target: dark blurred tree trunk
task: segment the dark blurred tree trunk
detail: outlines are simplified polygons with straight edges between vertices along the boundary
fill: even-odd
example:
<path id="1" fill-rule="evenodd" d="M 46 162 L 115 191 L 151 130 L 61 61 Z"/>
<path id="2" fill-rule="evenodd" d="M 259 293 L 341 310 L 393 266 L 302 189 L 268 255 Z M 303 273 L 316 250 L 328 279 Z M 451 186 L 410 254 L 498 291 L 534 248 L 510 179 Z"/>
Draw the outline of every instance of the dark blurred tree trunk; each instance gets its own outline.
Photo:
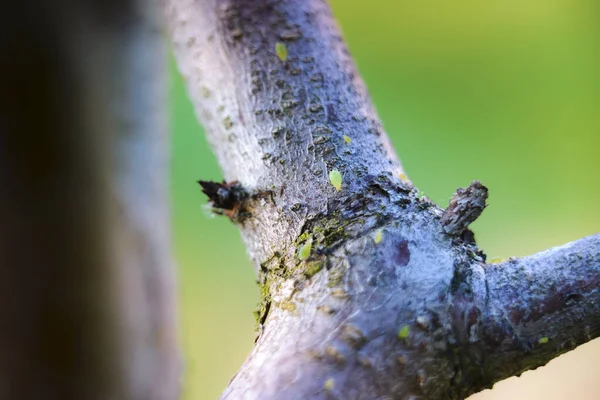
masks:
<path id="1" fill-rule="evenodd" d="M 167 194 L 168 141 L 165 117 L 165 56 L 156 2 L 99 0 L 67 1 L 24 1 L 6 2 L 0 14 L 0 260 L 0 399 L 176 399 L 179 391 L 180 363 L 176 344 L 174 278 L 170 252 Z"/>
<path id="2" fill-rule="evenodd" d="M 478 182 L 458 192 L 445 212 L 419 194 L 405 176 L 348 53 L 325 0 L 163 0 L 178 64 L 228 183 L 200 182 L 215 207 L 239 226 L 256 268 L 262 295 L 258 313 L 259 336 L 255 348 L 222 395 L 228 399 L 458 399 L 492 386 L 495 382 L 539 366 L 600 334 L 600 234 L 531 256 L 488 265 L 468 226 L 483 210 L 488 190 Z"/>

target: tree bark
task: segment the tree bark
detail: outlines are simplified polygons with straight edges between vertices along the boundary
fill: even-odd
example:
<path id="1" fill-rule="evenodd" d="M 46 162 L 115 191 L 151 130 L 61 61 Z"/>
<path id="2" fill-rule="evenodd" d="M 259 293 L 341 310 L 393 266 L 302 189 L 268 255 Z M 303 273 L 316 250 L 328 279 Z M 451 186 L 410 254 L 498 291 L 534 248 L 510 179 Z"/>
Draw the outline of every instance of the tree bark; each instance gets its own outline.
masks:
<path id="1" fill-rule="evenodd" d="M 6 3 L 0 16 L 0 49 L 3 55 L 0 82 L 0 258 L 0 399 L 174 399 L 178 397 L 180 370 L 176 331 L 174 279 L 170 250 L 167 193 L 168 142 L 165 113 L 165 54 L 157 2 L 117 1 L 24 1 Z"/>
<path id="2" fill-rule="evenodd" d="M 237 0 L 164 0 L 164 6 L 178 64 L 191 97 L 228 182 L 200 182 L 215 208 L 239 226 L 250 256 L 255 263 L 262 296 L 257 312 L 258 336 L 254 350 L 223 393 L 222 399 L 347 399 L 462 399 L 510 376 L 541 365 L 560 354 L 597 336 L 600 323 L 598 280 L 600 269 L 600 235 L 593 236 L 531 257 L 490 265 L 467 227 L 484 209 L 488 190 L 478 182 L 457 192 L 446 212 L 418 193 L 405 174 L 384 132 L 325 1 Z"/>

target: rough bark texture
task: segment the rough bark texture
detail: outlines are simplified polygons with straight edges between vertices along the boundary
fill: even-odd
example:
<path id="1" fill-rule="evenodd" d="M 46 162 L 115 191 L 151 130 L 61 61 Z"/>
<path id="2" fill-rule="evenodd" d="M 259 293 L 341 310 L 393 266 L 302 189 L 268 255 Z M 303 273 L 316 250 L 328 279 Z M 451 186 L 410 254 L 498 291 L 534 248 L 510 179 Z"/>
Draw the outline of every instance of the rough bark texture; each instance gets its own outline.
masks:
<path id="1" fill-rule="evenodd" d="M 174 276 L 170 255 L 167 185 L 168 141 L 165 116 L 165 54 L 157 2 L 88 0 L 82 1 L 23 1 L 6 3 L 0 17 L 0 50 L 3 55 L 0 80 L 0 348 L 0 399 L 175 399 L 179 391 L 180 368 L 176 340 Z"/>
<path id="2" fill-rule="evenodd" d="M 375 113 L 325 1 L 165 0 L 165 9 L 177 59 L 191 96 L 229 183 L 201 183 L 214 205 L 238 224 L 256 268 L 263 295 L 257 313 L 259 333 L 254 350 L 223 394 L 223 399 L 397 399 L 456 399 L 465 397 L 521 371 L 542 365 L 557 355 L 596 336 L 600 322 L 597 305 L 600 300 L 597 277 L 600 271 L 600 237 L 596 236 L 533 257 L 490 266 L 465 227 L 484 210 L 487 192 L 481 184 L 472 186 L 478 194 L 458 193 L 455 206 L 442 220 L 443 211 L 420 195 L 406 178 Z M 330 179 L 331 171 L 339 171 L 343 177 L 340 191 Z"/>

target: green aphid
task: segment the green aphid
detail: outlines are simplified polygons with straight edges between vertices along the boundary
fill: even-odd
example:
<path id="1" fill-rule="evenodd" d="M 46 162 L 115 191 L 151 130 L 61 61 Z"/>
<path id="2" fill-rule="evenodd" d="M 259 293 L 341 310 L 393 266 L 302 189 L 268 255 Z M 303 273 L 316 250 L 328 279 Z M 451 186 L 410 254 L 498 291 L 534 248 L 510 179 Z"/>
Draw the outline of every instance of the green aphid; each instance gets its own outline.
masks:
<path id="1" fill-rule="evenodd" d="M 375 234 L 374 239 L 375 244 L 377 244 L 381 242 L 383 238 L 383 231 L 382 229 L 378 229 Z"/>
<path id="2" fill-rule="evenodd" d="M 324 389 L 330 391 L 334 389 L 335 383 L 335 382 L 333 378 L 330 378 L 326 380 L 324 384 Z"/>
<path id="3" fill-rule="evenodd" d="M 404 325 L 399 331 L 398 334 L 398 338 L 402 340 L 405 340 L 408 336 L 410 332 L 410 328 L 408 325 Z"/>
<path id="4" fill-rule="evenodd" d="M 540 344 L 544 344 L 548 343 L 549 339 L 548 337 L 543 337 L 538 340 L 539 345 Z"/>
<path id="5" fill-rule="evenodd" d="M 342 181 L 342 177 L 341 172 L 335 169 L 329 172 L 329 178 L 332 185 L 336 188 L 337 192 L 341 190 Z"/>
<path id="6" fill-rule="evenodd" d="M 343 140 L 344 138 L 345 143 L 350 144 L 352 140 L 349 136 L 345 135 L 343 135 Z"/>
<path id="7" fill-rule="evenodd" d="M 275 46 L 275 51 L 277 56 L 280 60 L 284 62 L 287 60 L 288 52 L 287 48 L 285 44 L 280 42 L 277 42 Z"/>
<path id="8" fill-rule="evenodd" d="M 312 247 L 312 238 L 309 238 L 304 244 L 299 247 L 298 251 L 297 256 L 300 261 L 307 259 L 310 255 Z"/>

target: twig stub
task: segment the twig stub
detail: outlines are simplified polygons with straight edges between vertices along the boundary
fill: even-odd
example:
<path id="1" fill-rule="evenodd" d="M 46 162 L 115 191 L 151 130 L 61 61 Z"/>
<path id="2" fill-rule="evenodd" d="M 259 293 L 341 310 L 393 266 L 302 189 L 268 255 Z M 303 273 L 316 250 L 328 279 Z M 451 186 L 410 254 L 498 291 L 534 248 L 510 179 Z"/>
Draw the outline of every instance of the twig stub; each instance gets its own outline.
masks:
<path id="1" fill-rule="evenodd" d="M 468 225 L 478 218 L 487 205 L 486 200 L 488 196 L 488 189 L 478 181 L 474 180 L 467 188 L 459 188 L 453 195 L 446 210 L 444 212 L 441 219 L 442 228 L 446 234 L 453 236 L 459 236 L 467 229 Z"/>

